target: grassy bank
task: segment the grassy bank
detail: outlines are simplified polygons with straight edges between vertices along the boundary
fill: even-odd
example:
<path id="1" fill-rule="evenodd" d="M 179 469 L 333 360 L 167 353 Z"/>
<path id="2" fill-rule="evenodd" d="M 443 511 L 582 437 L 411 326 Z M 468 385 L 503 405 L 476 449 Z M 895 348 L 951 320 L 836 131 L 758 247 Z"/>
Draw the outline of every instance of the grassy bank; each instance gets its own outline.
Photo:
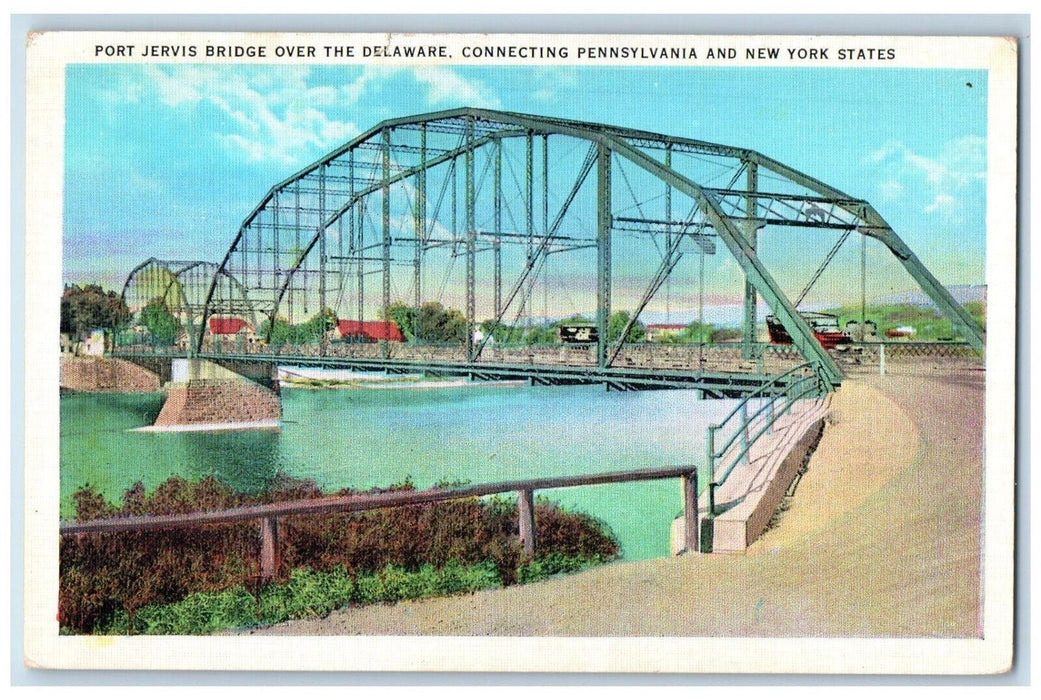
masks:
<path id="1" fill-rule="evenodd" d="M 530 582 L 617 558 L 620 547 L 605 525 L 584 514 L 568 512 L 541 498 L 536 504 L 540 550 L 535 560 L 526 559 L 517 540 L 516 503 L 502 499 L 464 499 L 353 514 L 287 517 L 280 522 L 282 577 L 266 586 L 259 586 L 259 526 L 249 522 L 165 530 L 62 537 L 60 555 L 59 623 L 65 634 L 108 633 L 200 634 L 227 628 L 259 625 L 324 614 L 342 607 L 465 593 L 486 588 Z M 173 477 L 148 495 L 139 484 L 126 492 L 121 504 L 111 504 L 88 486 L 74 494 L 78 521 L 117 516 L 174 514 L 325 496 L 314 483 L 282 477 L 262 493 L 249 496 L 238 493 L 214 477 L 195 482 Z M 404 483 L 386 490 L 413 490 L 412 483 Z"/>

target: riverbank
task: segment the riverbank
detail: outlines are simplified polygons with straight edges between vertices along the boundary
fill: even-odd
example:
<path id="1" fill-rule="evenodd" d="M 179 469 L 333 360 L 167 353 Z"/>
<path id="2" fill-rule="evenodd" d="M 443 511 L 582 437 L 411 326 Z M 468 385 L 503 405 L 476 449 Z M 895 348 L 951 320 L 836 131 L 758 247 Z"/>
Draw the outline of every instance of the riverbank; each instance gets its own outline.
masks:
<path id="1" fill-rule="evenodd" d="M 893 636 L 976 637 L 979 633 L 984 373 L 968 368 L 947 376 L 866 376 L 848 380 L 834 398 L 828 426 L 788 512 L 746 555 L 695 555 L 607 565 L 562 579 L 460 597 L 340 610 L 323 619 L 303 620 L 243 633 L 261 635 L 390 635 L 394 634 L 528 636 Z"/>
<path id="2" fill-rule="evenodd" d="M 160 391 L 161 381 L 159 376 L 126 360 L 101 357 L 78 357 L 70 355 L 62 355 L 60 366 L 60 387 L 63 392 L 152 393 Z"/>

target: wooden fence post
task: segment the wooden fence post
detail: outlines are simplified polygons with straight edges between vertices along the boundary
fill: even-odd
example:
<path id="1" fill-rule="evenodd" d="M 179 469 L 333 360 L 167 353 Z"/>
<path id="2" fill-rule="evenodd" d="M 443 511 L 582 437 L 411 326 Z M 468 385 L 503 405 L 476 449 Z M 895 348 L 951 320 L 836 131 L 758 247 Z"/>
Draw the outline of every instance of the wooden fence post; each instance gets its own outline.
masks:
<path id="1" fill-rule="evenodd" d="M 261 520 L 261 579 L 266 582 L 275 579 L 279 566 L 279 554 L 280 548 L 277 517 L 266 517 Z"/>
<path id="2" fill-rule="evenodd" d="M 697 486 L 697 473 L 694 471 L 682 477 L 684 502 L 684 544 L 686 553 L 699 552 L 699 540 Z"/>
<path id="3" fill-rule="evenodd" d="M 536 540 L 534 516 L 534 490 L 527 489 L 517 492 L 518 500 L 519 536 L 525 555 L 530 558 L 534 558 Z"/>

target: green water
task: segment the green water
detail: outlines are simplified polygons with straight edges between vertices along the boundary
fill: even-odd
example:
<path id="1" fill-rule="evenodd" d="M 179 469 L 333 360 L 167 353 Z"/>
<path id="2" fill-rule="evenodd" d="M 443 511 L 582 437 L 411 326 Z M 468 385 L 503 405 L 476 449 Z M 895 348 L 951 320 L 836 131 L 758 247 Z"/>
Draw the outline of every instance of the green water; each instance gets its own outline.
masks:
<path id="1" fill-rule="evenodd" d="M 174 474 L 195 480 L 214 473 L 242 491 L 258 491 L 280 470 L 294 477 L 314 479 L 323 489 L 383 487 L 411 478 L 419 489 L 444 481 L 482 482 L 577 474 L 703 462 L 705 426 L 725 415 L 735 404 L 730 401 L 698 401 L 694 391 L 607 392 L 601 387 L 536 387 L 472 386 L 430 389 L 283 390 L 283 430 L 212 433 L 143 433 L 130 430 L 153 423 L 164 398 L 157 394 L 103 394 L 62 396 L 61 403 L 61 490 L 63 518 L 73 514 L 72 492 L 91 483 L 113 502 L 138 480 L 151 490 Z M 558 489 L 537 494 L 588 513 L 606 522 L 622 543 L 624 558 L 635 560 L 668 555 L 670 522 L 681 512 L 679 480 Z"/>

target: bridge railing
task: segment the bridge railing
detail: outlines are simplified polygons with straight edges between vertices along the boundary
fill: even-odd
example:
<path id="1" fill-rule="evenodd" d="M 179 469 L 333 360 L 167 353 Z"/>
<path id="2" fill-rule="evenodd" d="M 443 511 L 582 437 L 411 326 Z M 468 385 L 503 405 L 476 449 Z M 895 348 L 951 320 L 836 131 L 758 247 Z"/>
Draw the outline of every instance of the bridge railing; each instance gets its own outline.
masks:
<path id="1" fill-rule="evenodd" d="M 683 465 L 638 470 L 521 480 L 412 491 L 398 491 L 297 500 L 211 511 L 166 515 L 115 517 L 83 522 L 67 522 L 60 525 L 60 536 L 71 536 L 190 527 L 208 524 L 224 524 L 254 520 L 260 524 L 260 579 L 269 581 L 277 575 L 280 561 L 279 519 L 296 516 L 316 516 L 347 513 L 356 513 L 385 508 L 403 507 L 506 493 L 516 493 L 518 501 L 518 536 L 527 557 L 535 557 L 537 532 L 535 519 L 534 496 L 535 491 L 569 487 L 680 478 L 683 486 L 684 514 L 687 525 L 684 535 L 686 551 L 697 551 L 698 516 L 697 501 L 697 466 Z"/>
<path id="2" fill-rule="evenodd" d="M 805 363 L 769 379 L 740 402 L 721 422 L 709 426 L 706 433 L 706 465 L 708 473 L 708 517 L 716 516 L 715 495 L 718 488 L 724 484 L 738 464 L 747 464 L 750 451 L 759 439 L 771 432 L 776 422 L 789 411 L 796 402 L 803 399 L 823 396 L 827 391 L 817 366 L 812 363 Z"/>

